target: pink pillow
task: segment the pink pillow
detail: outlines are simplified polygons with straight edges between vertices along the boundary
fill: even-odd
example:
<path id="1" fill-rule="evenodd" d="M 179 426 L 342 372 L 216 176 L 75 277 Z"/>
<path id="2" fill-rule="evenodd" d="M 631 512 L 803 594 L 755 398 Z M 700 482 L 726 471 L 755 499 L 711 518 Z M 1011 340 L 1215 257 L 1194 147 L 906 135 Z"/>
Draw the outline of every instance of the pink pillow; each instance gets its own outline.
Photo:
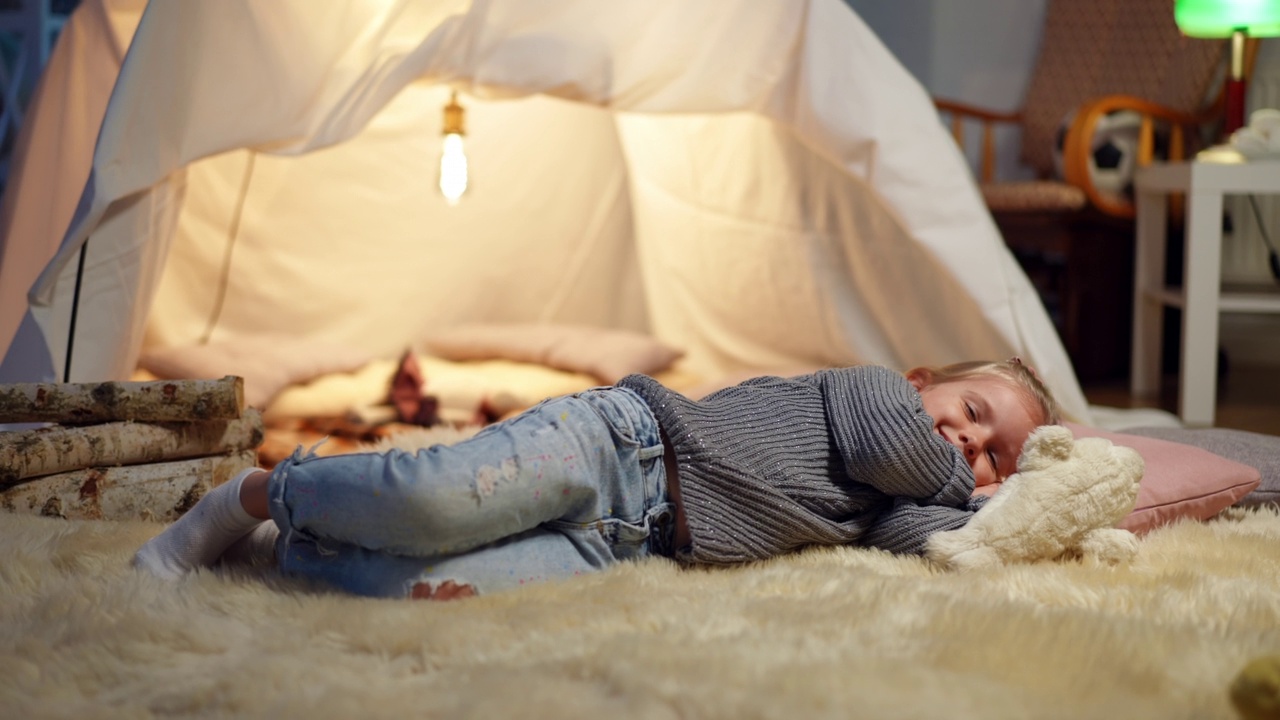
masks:
<path id="1" fill-rule="evenodd" d="M 588 326 L 524 323 L 473 323 L 439 330 L 426 339 L 424 344 L 428 353 L 447 360 L 460 361 L 497 359 L 540 364 L 560 370 L 591 375 L 604 383 L 612 384 L 631 373 L 653 374 L 667 369 L 685 353 L 642 333 Z"/>
<path id="2" fill-rule="evenodd" d="M 350 372 L 360 368 L 371 360 L 369 353 L 339 344 L 282 335 L 252 335 L 233 340 L 214 342 L 208 344 L 149 349 L 143 352 L 139 360 L 139 367 L 162 379 L 183 379 L 220 378 L 227 375 L 241 376 L 244 380 L 245 403 L 249 406 L 264 409 L 283 390 L 291 385 L 305 383 L 326 374 Z"/>
<path id="3" fill-rule="evenodd" d="M 1259 485 L 1261 478 L 1258 470 L 1194 446 L 1147 437 L 1107 431 L 1067 422 L 1075 437 L 1102 437 L 1116 444 L 1133 448 L 1142 456 L 1145 466 L 1135 509 L 1116 526 L 1140 534 L 1182 518 L 1208 519 L 1245 496 Z"/>

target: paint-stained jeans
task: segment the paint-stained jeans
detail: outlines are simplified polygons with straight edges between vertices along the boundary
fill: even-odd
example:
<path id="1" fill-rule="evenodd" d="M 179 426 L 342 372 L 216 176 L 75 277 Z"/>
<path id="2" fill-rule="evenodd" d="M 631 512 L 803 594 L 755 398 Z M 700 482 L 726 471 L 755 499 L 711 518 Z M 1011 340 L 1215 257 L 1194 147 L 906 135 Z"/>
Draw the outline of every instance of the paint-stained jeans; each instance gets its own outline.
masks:
<path id="1" fill-rule="evenodd" d="M 480 594 L 598 570 L 616 562 L 669 552 L 674 510 L 668 495 L 660 430 L 649 407 L 631 390 L 620 388 L 600 388 L 549 400 L 452 446 L 437 446 L 412 453 L 398 451 L 317 457 L 299 452 L 274 468 L 269 484 L 271 516 L 282 531 L 276 553 L 283 572 L 318 579 L 356 594 L 389 597 L 429 597 L 447 581 Z"/>

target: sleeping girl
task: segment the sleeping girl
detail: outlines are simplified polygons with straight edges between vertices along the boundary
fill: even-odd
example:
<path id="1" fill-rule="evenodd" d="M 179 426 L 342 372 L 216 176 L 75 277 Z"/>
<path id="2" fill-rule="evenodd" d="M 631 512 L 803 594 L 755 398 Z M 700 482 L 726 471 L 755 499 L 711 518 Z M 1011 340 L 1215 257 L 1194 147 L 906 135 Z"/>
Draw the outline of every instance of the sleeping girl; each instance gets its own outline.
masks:
<path id="1" fill-rule="evenodd" d="M 298 451 L 269 472 L 252 468 L 206 494 L 194 508 L 136 552 L 134 566 L 171 579 L 231 555 L 272 555 L 285 574 L 309 577 L 360 595 L 444 599 L 482 594 L 599 570 L 618 562 L 659 554 L 682 563 L 725 565 L 762 560 L 811 545 L 863 545 L 900 553 L 921 553 L 930 534 L 963 526 L 984 500 L 977 488 L 992 488 L 1015 471 L 1022 444 L 1038 425 L 1059 423 L 1058 406 L 1030 367 L 1015 359 L 914 369 L 904 375 L 880 366 L 855 366 L 794 377 L 758 377 L 694 401 L 643 375 L 628 376 L 615 385 L 550 399 L 452 446 L 320 457 Z"/>

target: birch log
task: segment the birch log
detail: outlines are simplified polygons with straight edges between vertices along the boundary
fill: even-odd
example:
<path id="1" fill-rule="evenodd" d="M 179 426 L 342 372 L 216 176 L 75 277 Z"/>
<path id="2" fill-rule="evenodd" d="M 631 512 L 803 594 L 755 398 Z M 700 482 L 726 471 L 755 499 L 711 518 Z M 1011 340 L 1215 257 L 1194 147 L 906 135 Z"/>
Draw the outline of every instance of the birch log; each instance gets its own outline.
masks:
<path id="1" fill-rule="evenodd" d="M 227 481 L 238 472 L 256 465 L 256 453 L 251 450 L 232 454 L 141 465 L 85 469 L 43 477 L 0 492 L 0 508 L 18 513 L 76 519 L 131 520 L 139 519 L 170 522 L 184 514 L 210 489 Z"/>
<path id="2" fill-rule="evenodd" d="M 213 380 L 170 380 L 135 382 L 68 383 L 28 383 L 0 385 L 0 423 L 51 422 L 69 424 L 82 424 L 129 420 L 159 422 L 229 419 L 238 418 L 244 409 L 243 379 L 235 375 Z"/>
<path id="3" fill-rule="evenodd" d="M 27 431 L 0 433 L 0 491 L 31 478 L 98 466 L 130 465 L 221 454 L 258 448 L 263 442 L 264 430 L 261 412 L 248 407 L 240 418 L 229 420 L 213 420 L 184 423 L 144 423 L 128 421 L 79 426 L 56 425 Z"/>

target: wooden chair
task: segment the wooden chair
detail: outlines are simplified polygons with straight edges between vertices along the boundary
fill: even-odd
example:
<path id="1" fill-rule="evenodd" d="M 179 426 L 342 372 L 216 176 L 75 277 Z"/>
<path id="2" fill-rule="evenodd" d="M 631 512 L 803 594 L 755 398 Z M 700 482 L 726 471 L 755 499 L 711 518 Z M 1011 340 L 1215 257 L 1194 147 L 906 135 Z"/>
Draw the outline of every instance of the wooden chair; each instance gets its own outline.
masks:
<path id="1" fill-rule="evenodd" d="M 1183 159 L 1215 141 L 1224 103 L 1211 92 L 1227 61 L 1226 42 L 1187 38 L 1177 30 L 1170 0 L 1049 0 L 1038 54 L 1020 109 L 1007 113 L 940 98 L 934 100 L 962 147 L 975 123 L 980 129 L 981 147 L 978 176 L 982 194 L 1004 238 L 1040 292 L 1081 380 L 1119 379 L 1128 373 L 1131 318 L 1134 208 L 1131 196 L 1110 194 L 1096 187 L 1089 169 L 1091 141 L 1100 120 L 1109 113 L 1128 109 L 1142 116 L 1137 164 L 1152 162 L 1158 137 L 1167 138 L 1167 159 Z M 1020 160 L 1036 172 L 1034 180 L 1005 182 L 996 177 L 995 127 L 1008 124 L 1020 128 Z M 1055 177 L 1053 152 L 1065 117 L 1074 112 L 1062 139 L 1062 177 Z"/>

